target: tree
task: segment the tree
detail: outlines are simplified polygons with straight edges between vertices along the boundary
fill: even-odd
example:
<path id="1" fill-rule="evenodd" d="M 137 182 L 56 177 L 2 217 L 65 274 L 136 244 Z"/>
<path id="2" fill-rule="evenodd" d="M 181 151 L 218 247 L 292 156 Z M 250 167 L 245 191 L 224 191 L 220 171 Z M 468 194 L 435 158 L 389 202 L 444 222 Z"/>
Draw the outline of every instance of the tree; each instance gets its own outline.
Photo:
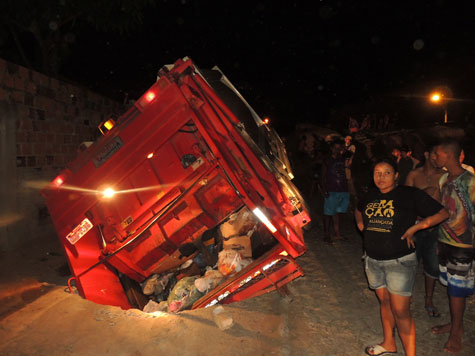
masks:
<path id="1" fill-rule="evenodd" d="M 75 40 L 77 34 L 88 26 L 97 31 L 111 32 L 123 35 L 137 29 L 142 23 L 145 9 L 155 4 L 155 0 L 44 0 L 40 1 L 22 0 L 2 0 L 0 4 L 0 52 L 3 56 L 12 57 L 28 68 L 37 70 L 49 75 L 58 75 L 62 62 L 70 53 L 70 49 Z"/>

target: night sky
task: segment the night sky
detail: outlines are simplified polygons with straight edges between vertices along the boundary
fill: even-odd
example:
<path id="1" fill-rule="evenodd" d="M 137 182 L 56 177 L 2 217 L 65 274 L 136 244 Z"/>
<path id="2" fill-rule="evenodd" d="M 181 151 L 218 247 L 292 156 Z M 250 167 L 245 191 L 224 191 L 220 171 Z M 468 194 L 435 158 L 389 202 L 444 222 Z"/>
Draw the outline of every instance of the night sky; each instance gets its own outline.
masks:
<path id="1" fill-rule="evenodd" d="M 199 67 L 208 68 L 217 64 L 261 115 L 270 115 L 277 125 L 285 126 L 298 122 L 326 123 L 332 117 L 343 112 L 354 113 L 358 118 L 366 112 L 389 113 L 402 109 L 405 116 L 432 114 L 438 115 L 438 109 L 429 106 L 425 97 L 434 86 L 443 85 L 450 87 L 455 98 L 466 99 L 475 98 L 475 24 L 473 12 L 454 1 L 416 1 L 406 2 L 372 1 L 229 1 L 157 0 L 155 6 L 147 9 L 142 28 L 126 36 L 101 33 L 88 28 L 77 34 L 72 49 L 72 55 L 63 65 L 60 74 L 113 98 L 122 99 L 126 91 L 130 98 L 137 98 L 154 82 L 157 71 L 162 65 L 172 63 L 177 59 L 189 55 Z M 475 110 L 470 99 L 451 104 L 452 115 L 462 118 Z"/>

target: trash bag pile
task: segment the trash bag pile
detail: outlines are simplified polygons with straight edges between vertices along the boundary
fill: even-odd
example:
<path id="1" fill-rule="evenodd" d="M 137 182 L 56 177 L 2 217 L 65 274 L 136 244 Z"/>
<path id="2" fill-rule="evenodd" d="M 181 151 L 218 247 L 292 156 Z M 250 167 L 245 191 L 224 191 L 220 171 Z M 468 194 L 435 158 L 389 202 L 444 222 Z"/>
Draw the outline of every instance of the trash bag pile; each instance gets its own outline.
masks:
<path id="1" fill-rule="evenodd" d="M 197 239 L 190 243 L 183 244 L 179 249 L 181 254 L 186 257 L 193 256 L 175 270 L 153 275 L 140 284 L 144 295 L 148 296 L 150 300 L 143 310 L 148 313 L 158 312 L 177 312 L 191 308 L 196 301 L 214 289 L 228 278 L 237 273 L 253 262 L 252 256 L 251 237 L 256 230 L 257 224 L 253 214 L 245 207 L 232 215 L 223 223 L 216 228 L 207 231 Z"/>

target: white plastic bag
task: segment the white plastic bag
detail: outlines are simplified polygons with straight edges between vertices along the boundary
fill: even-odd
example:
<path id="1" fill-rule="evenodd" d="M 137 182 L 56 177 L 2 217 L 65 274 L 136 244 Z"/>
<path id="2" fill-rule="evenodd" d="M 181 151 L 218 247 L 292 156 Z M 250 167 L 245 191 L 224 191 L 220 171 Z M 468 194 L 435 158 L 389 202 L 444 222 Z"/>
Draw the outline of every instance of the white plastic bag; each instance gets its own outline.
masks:
<path id="1" fill-rule="evenodd" d="M 205 272 L 204 276 L 195 280 L 195 286 L 200 292 L 205 293 L 213 289 L 218 285 L 220 284 L 224 277 L 219 271 L 210 269 Z"/>
<path id="2" fill-rule="evenodd" d="M 225 276 L 229 275 L 235 272 L 240 272 L 240 267 L 241 255 L 237 251 L 225 249 L 218 253 L 218 269 L 221 274 Z"/>
<path id="3" fill-rule="evenodd" d="M 224 249 L 219 253 L 218 258 L 218 269 L 221 274 L 225 276 L 229 275 L 233 273 L 239 272 L 253 261 L 249 258 L 244 259 L 239 252 L 232 250 L 228 249 Z"/>

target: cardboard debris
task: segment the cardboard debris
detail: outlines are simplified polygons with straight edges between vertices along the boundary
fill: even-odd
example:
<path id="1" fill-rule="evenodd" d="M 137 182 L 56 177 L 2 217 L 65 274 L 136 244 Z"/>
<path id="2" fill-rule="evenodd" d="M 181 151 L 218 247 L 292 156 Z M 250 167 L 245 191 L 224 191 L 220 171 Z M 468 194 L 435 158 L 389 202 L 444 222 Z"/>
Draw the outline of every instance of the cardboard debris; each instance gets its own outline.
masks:
<path id="1" fill-rule="evenodd" d="M 244 236 L 239 236 L 228 238 L 223 238 L 223 248 L 227 250 L 229 249 L 240 253 L 242 257 L 249 258 L 253 257 L 252 256 L 251 238 L 247 235 L 242 235 Z"/>

